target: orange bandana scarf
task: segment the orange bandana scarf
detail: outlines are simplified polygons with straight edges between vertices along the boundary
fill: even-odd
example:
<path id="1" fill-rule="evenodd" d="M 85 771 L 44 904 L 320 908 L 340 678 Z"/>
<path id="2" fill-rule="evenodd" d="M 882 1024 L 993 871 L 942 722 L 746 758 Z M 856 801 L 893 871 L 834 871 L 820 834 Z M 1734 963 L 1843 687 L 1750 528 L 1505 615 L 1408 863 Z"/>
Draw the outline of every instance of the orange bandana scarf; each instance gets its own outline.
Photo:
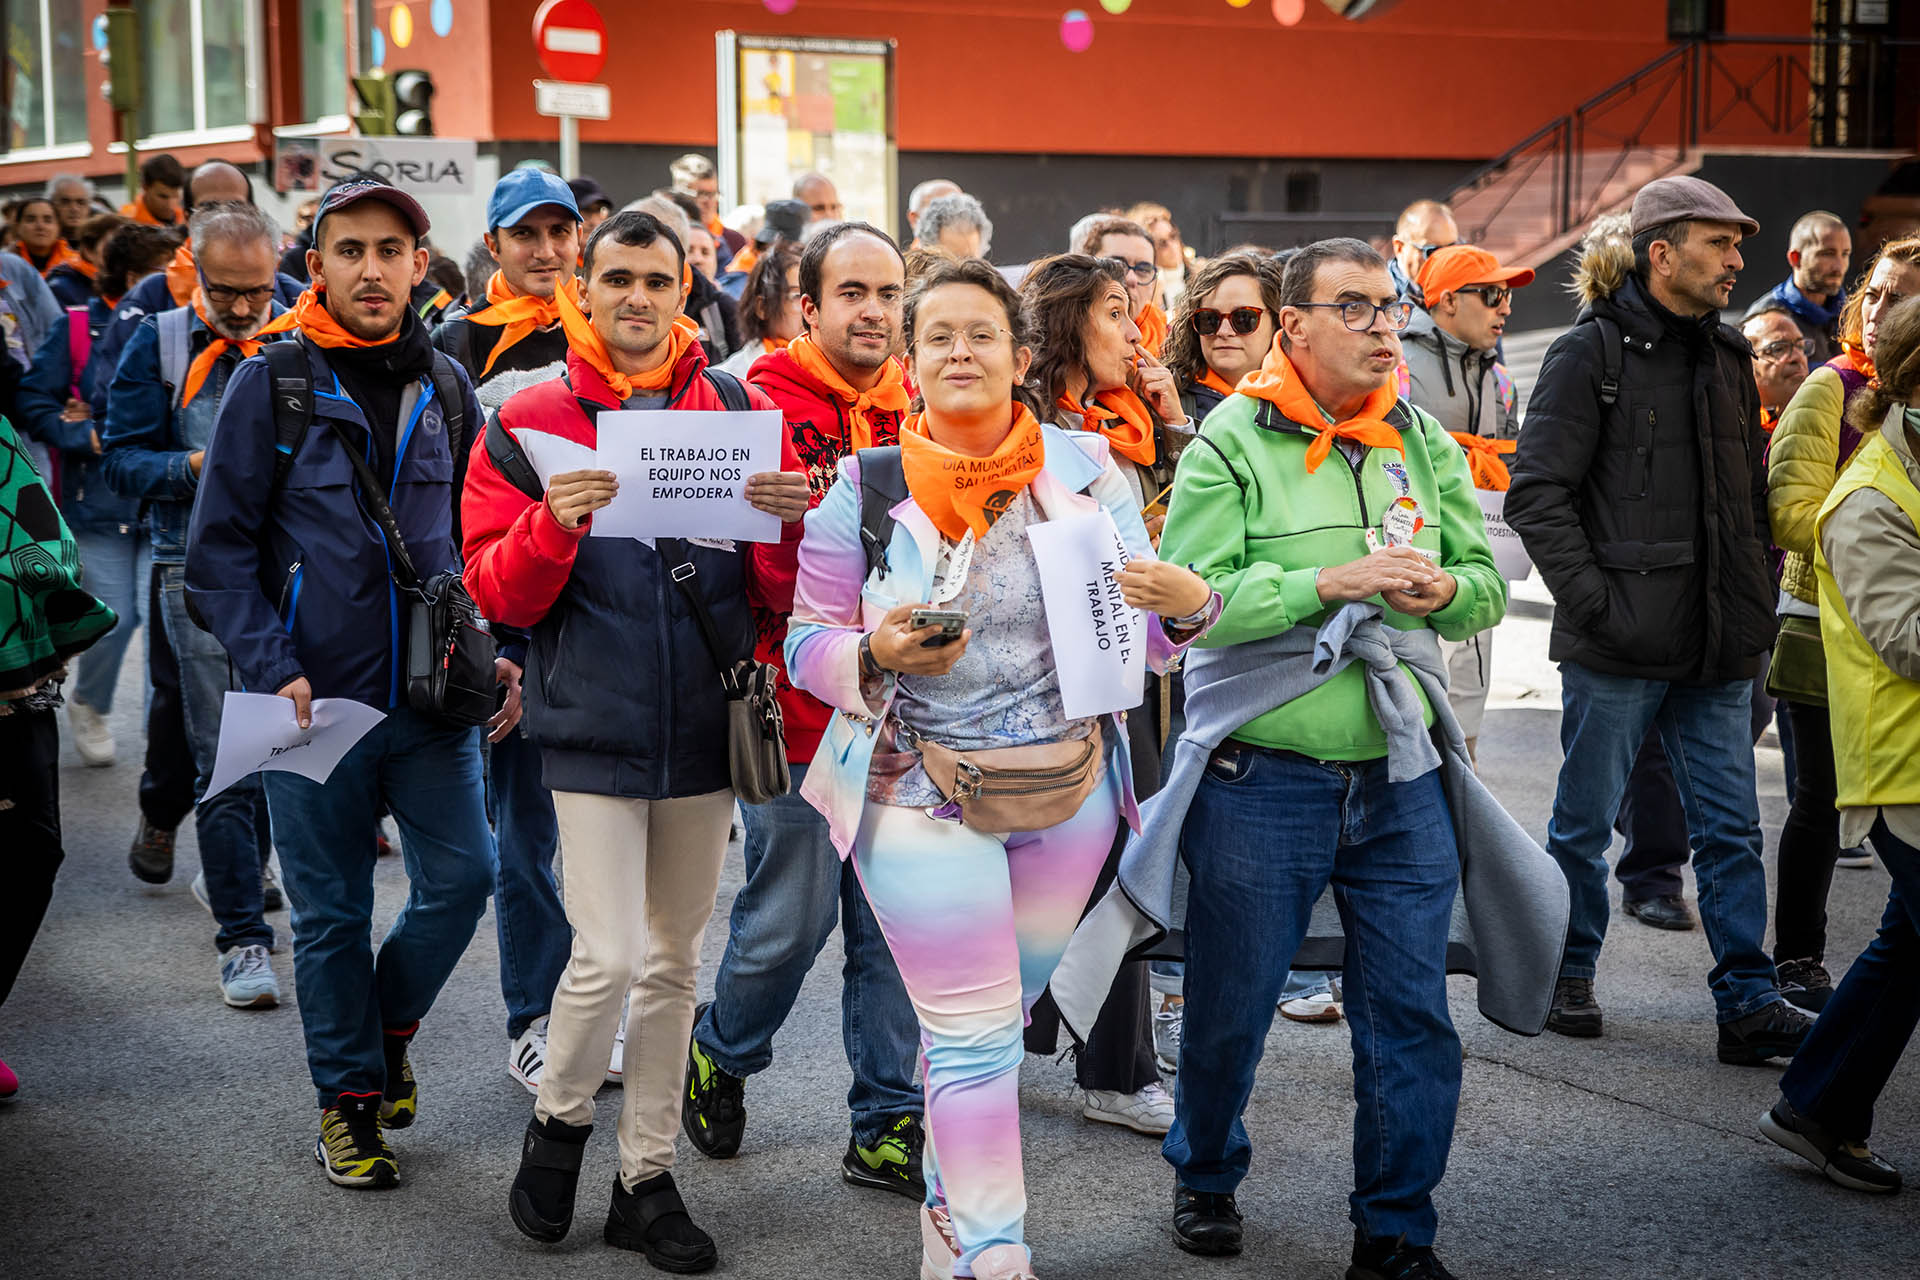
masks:
<path id="1" fill-rule="evenodd" d="M 298 328 L 306 338 L 322 348 L 363 348 L 383 345 L 398 339 L 400 328 L 387 337 L 376 341 L 362 339 L 346 330 L 327 309 L 320 291 L 310 286 L 298 299 L 294 308 L 288 314 L 293 318 L 288 328 Z"/>
<path id="2" fill-rule="evenodd" d="M 669 332 L 667 358 L 656 368 L 645 373 L 627 375 L 617 371 L 601 338 L 570 293 L 562 291 L 555 298 L 560 318 L 571 350 L 593 369 L 623 403 L 637 391 L 659 391 L 667 389 L 680 362 L 690 346 L 697 341 L 698 326 L 685 315 L 675 316 Z"/>
<path id="3" fill-rule="evenodd" d="M 1215 371 L 1207 367 L 1202 377 L 1198 379 L 1197 385 L 1210 388 L 1224 395 L 1230 395 L 1235 393 L 1235 388 L 1226 383 Z"/>
<path id="4" fill-rule="evenodd" d="M 182 225 L 186 220 L 183 210 L 176 208 L 174 217 L 171 223 L 162 223 L 149 209 L 144 199 L 137 198 L 120 208 L 120 214 L 138 223 L 151 226 Z"/>
<path id="5" fill-rule="evenodd" d="M 1871 380 L 1875 379 L 1877 375 L 1874 365 L 1862 346 L 1843 340 L 1841 344 L 1843 353 L 1828 363 L 1847 366 Z"/>
<path id="6" fill-rule="evenodd" d="M 890 357 L 882 368 L 880 379 L 871 389 L 862 392 L 849 385 L 816 344 L 810 334 L 803 334 L 789 341 L 785 349 L 800 367 L 847 407 L 853 449 L 872 447 L 873 437 L 870 415 L 873 410 L 895 413 L 904 412 L 908 405 L 902 366 L 898 359 Z"/>
<path id="7" fill-rule="evenodd" d="M 719 217 L 715 216 L 705 222 L 706 227 L 717 243 L 723 242 L 726 227 Z"/>
<path id="8" fill-rule="evenodd" d="M 1153 423 L 1147 407 L 1131 389 L 1121 388 L 1099 392 L 1090 405 L 1083 407 L 1069 395 L 1063 395 L 1056 404 L 1060 409 L 1083 416 L 1083 429 L 1103 435 L 1113 450 L 1143 466 L 1151 466 L 1155 459 Z"/>
<path id="9" fill-rule="evenodd" d="M 1041 471 L 1044 461 L 1044 443 L 1039 423 L 1024 405 L 1012 404 L 1012 426 L 1006 438 L 991 455 L 980 457 L 959 454 L 934 441 L 928 436 L 923 414 L 913 414 L 902 423 L 900 438 L 902 466 L 910 495 L 944 536 L 958 541 L 971 529 L 977 537 L 985 534 L 1013 500 Z"/>
<path id="10" fill-rule="evenodd" d="M 561 315 L 556 301 L 514 291 L 497 269 L 488 282 L 486 293 L 489 306 L 466 317 L 470 324 L 502 328 L 502 334 L 483 367 L 480 376 L 484 378 L 500 356 L 531 333 L 560 322 Z M 577 277 L 570 276 L 559 286 L 559 292 L 569 293 L 577 304 L 580 285 Z"/>
<path id="11" fill-rule="evenodd" d="M 760 256 L 757 246 L 750 244 L 744 247 L 729 261 L 726 270 L 732 272 L 749 273 L 758 261 Z"/>
<path id="12" fill-rule="evenodd" d="M 1501 456 L 1515 453 L 1517 441 L 1496 439 L 1463 432 L 1449 432 L 1453 439 L 1465 450 L 1475 488 L 1488 491 L 1507 491 L 1510 487 L 1511 479 L 1509 470 Z"/>
<path id="13" fill-rule="evenodd" d="M 198 274 L 190 243 L 183 243 L 176 250 L 166 269 L 165 275 L 169 292 L 176 306 L 184 306 L 190 303 L 199 286 Z"/>
<path id="14" fill-rule="evenodd" d="M 1169 329 L 1168 317 L 1157 303 L 1150 303 L 1135 320 L 1141 332 L 1141 344 L 1149 353 L 1158 358 L 1168 335 Z"/>
<path id="15" fill-rule="evenodd" d="M 263 338 L 288 331 L 295 327 L 294 312 L 285 312 L 272 319 L 249 339 L 231 339 L 219 334 L 208 314 L 201 291 L 196 288 L 191 299 L 191 305 L 201 321 L 209 330 L 211 338 L 206 347 L 193 359 L 186 374 L 181 401 L 182 408 L 190 403 L 202 388 L 216 363 L 227 350 L 237 348 L 245 359 L 260 353 Z"/>
<path id="16" fill-rule="evenodd" d="M 1372 448 L 1390 448 L 1406 456 L 1399 432 L 1383 419 L 1399 398 L 1392 377 L 1368 395 L 1354 418 L 1327 424 L 1325 413 L 1304 386 L 1280 344 L 1276 340 L 1259 369 L 1243 378 L 1238 389 L 1241 394 L 1269 401 L 1290 420 L 1312 431 L 1315 423 L 1323 423 L 1305 455 L 1306 472 L 1314 473 L 1331 452 L 1336 438 L 1353 440 Z"/>
<path id="17" fill-rule="evenodd" d="M 89 263 L 72 249 L 63 238 L 55 242 L 46 265 L 40 273 L 44 279 L 55 269 L 63 265 L 70 265 L 78 270 L 89 279 L 93 279 L 97 269 Z"/>

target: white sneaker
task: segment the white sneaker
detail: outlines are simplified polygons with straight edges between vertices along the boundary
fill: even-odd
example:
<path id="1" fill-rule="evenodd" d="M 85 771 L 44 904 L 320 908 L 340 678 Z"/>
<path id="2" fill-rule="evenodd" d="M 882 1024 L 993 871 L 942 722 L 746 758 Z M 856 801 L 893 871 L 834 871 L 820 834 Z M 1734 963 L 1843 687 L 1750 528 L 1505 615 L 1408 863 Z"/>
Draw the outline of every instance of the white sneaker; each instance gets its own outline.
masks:
<path id="1" fill-rule="evenodd" d="M 87 767 L 108 767 L 116 761 L 116 743 L 103 715 L 76 697 L 68 697 L 69 725 L 77 753 Z"/>
<path id="2" fill-rule="evenodd" d="M 1093 1090 L 1086 1090 L 1083 1116 L 1089 1120 L 1121 1126 L 1149 1136 L 1163 1136 L 1170 1130 L 1175 1114 L 1174 1099 L 1157 1080 L 1133 1093 Z"/>
<path id="3" fill-rule="evenodd" d="M 221 955 L 220 982 L 223 999 L 227 1005 L 237 1008 L 266 1009 L 277 1006 L 280 994 L 276 978 L 271 969 L 266 946 L 255 944 L 231 948 Z"/>
<path id="4" fill-rule="evenodd" d="M 548 1015 L 543 1015 L 536 1019 L 510 1044 L 508 1060 L 508 1073 L 530 1093 L 537 1096 L 544 1073 L 547 1049 Z"/>
<path id="5" fill-rule="evenodd" d="M 1278 1012 L 1284 1017 L 1293 1021 L 1307 1023 L 1329 1023 L 1338 1022 L 1342 1016 L 1340 1004 L 1329 990 L 1280 1003 Z"/>
<path id="6" fill-rule="evenodd" d="M 1184 1028 L 1184 1004 L 1176 1002 L 1162 1007 L 1153 1014 L 1153 1038 L 1157 1067 L 1162 1074 L 1171 1076 L 1177 1073 Z"/>
<path id="7" fill-rule="evenodd" d="M 1864 844 L 1841 850 L 1835 861 L 1835 867 L 1853 869 L 1870 869 L 1875 865 L 1873 853 Z"/>
<path id="8" fill-rule="evenodd" d="M 627 1030 L 627 1012 L 624 1008 L 611 1052 L 609 1064 L 605 1078 L 606 1084 L 618 1086 L 622 1083 Z"/>

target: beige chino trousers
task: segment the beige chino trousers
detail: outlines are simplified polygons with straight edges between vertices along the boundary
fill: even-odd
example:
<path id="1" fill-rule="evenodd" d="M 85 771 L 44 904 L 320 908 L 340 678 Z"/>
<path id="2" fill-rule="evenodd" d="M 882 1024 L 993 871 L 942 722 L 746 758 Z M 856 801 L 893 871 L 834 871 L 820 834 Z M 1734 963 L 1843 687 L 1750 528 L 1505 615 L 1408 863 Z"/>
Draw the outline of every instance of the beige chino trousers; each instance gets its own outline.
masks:
<path id="1" fill-rule="evenodd" d="M 592 1124 L 594 1094 L 603 1082 L 623 1003 L 630 996 L 618 1132 L 621 1178 L 627 1189 L 672 1167 L 686 1054 L 694 1016 L 697 974 L 703 933 L 713 911 L 733 810 L 734 793 L 725 789 L 707 795 L 655 801 L 557 791 L 553 793 L 563 869 L 563 903 L 574 934 L 571 954 L 552 1003 L 545 1068 L 534 1116 L 573 1125 Z"/>

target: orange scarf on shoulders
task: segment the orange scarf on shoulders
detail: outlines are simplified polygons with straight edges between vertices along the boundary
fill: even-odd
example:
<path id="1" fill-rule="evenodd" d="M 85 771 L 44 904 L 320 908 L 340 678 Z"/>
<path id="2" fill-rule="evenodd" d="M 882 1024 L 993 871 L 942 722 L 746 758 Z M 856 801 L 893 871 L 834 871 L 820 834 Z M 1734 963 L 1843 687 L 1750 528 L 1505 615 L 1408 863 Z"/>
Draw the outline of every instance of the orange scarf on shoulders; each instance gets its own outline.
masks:
<path id="1" fill-rule="evenodd" d="M 191 298 L 191 305 L 201 321 L 209 330 L 211 338 L 207 345 L 190 363 L 184 382 L 181 401 L 182 408 L 190 403 L 202 388 L 217 361 L 229 349 L 238 349 L 243 359 L 259 354 L 263 338 L 289 331 L 296 326 L 295 312 L 285 312 L 272 319 L 249 339 L 230 339 L 219 333 L 209 316 L 201 291 L 196 288 Z"/>
<path id="2" fill-rule="evenodd" d="M 310 286 L 297 300 L 295 306 L 287 315 L 292 317 L 290 328 L 297 327 L 307 339 L 322 348 L 366 348 L 385 344 L 398 339 L 400 328 L 385 338 L 377 340 L 362 339 L 342 327 L 325 305 L 323 292 Z"/>
<path id="3" fill-rule="evenodd" d="M 1449 432 L 1452 438 L 1465 450 L 1475 488 L 1488 491 L 1507 491 L 1510 487 L 1511 479 L 1509 470 L 1501 456 L 1515 453 L 1517 441 L 1496 439 L 1467 432 Z"/>
<path id="4" fill-rule="evenodd" d="M 1862 346 L 1843 340 L 1841 344 L 1843 352 L 1828 363 L 1836 365 L 1844 365 L 1872 380 L 1877 376 L 1874 364 Z"/>
<path id="5" fill-rule="evenodd" d="M 175 215 L 171 223 L 162 223 L 149 209 L 144 199 L 137 197 L 133 200 L 120 208 L 120 214 L 144 225 L 156 226 L 180 225 L 185 223 L 186 219 L 183 209 L 176 207 Z"/>
<path id="6" fill-rule="evenodd" d="M 1242 379 L 1238 393 L 1269 401 L 1291 421 L 1311 431 L 1317 428 L 1318 434 L 1306 450 L 1305 469 L 1313 474 L 1329 455 L 1336 439 L 1349 439 L 1373 448 L 1390 448 L 1406 456 L 1399 432 L 1383 419 L 1399 398 L 1391 376 L 1366 397 L 1359 412 L 1349 420 L 1327 423 L 1325 413 L 1305 387 L 1280 344 L 1276 340 L 1258 370 Z"/>
<path id="7" fill-rule="evenodd" d="M 1083 416 L 1083 429 L 1103 435 L 1113 450 L 1143 466 L 1151 466 L 1155 459 L 1153 422 L 1148 408 L 1130 388 L 1120 388 L 1098 392 L 1090 404 L 1083 407 L 1069 395 L 1062 395 L 1056 404 L 1060 409 Z"/>
<path id="8" fill-rule="evenodd" d="M 1166 314 L 1157 303 L 1149 303 L 1135 321 L 1141 332 L 1141 344 L 1149 353 L 1158 359 L 1168 335 L 1169 322 Z"/>
<path id="9" fill-rule="evenodd" d="M 930 439 L 923 414 L 913 414 L 903 422 L 900 434 L 901 460 L 910 495 L 944 536 L 958 541 L 970 530 L 982 537 L 1044 467 L 1044 441 L 1039 424 L 1030 410 L 1016 402 L 1010 406 L 1012 420 L 1008 435 L 992 454 L 983 457 L 959 454 Z"/>
<path id="10" fill-rule="evenodd" d="M 178 246 L 165 271 L 168 290 L 176 307 L 190 304 L 199 286 L 198 273 L 190 242 Z"/>
<path id="11" fill-rule="evenodd" d="M 1231 395 L 1235 393 L 1235 388 L 1227 383 L 1210 367 L 1206 367 L 1203 375 L 1197 381 L 1197 385 L 1207 387 L 1225 395 Z"/>
<path id="12" fill-rule="evenodd" d="M 561 316 L 557 301 L 517 292 L 506 281 L 503 272 L 496 270 L 488 282 L 486 293 L 489 306 L 465 317 L 470 324 L 502 328 L 501 336 L 483 366 L 480 375 L 483 379 L 500 356 L 531 333 L 560 322 Z M 581 285 L 577 277 L 569 276 L 560 284 L 558 292 L 568 293 L 577 304 Z"/>
<path id="13" fill-rule="evenodd" d="M 873 435 L 870 415 L 874 409 L 894 413 L 905 412 L 908 402 L 901 363 L 897 358 L 889 357 L 876 384 L 867 391 L 859 391 L 847 383 L 809 334 L 803 334 L 786 343 L 786 351 L 804 371 L 825 387 L 832 396 L 846 405 L 853 450 L 872 447 Z"/>
<path id="14" fill-rule="evenodd" d="M 706 228 L 713 237 L 717 243 L 724 243 L 725 225 L 719 217 L 715 216 L 705 222 Z"/>
<path id="15" fill-rule="evenodd" d="M 55 242 L 46 265 L 40 272 L 44 280 L 54 269 L 64 265 L 71 265 L 91 280 L 98 270 L 94 267 L 71 248 L 63 238 Z"/>
<path id="16" fill-rule="evenodd" d="M 623 403 L 637 392 L 653 392 L 667 389 L 680 362 L 690 346 L 697 342 L 698 326 L 683 314 L 674 316 L 667 339 L 668 351 L 666 359 L 653 370 L 637 374 L 623 374 L 617 370 L 603 341 L 570 292 L 556 293 L 557 309 L 572 352 L 592 368 Z"/>
<path id="17" fill-rule="evenodd" d="M 750 273 L 760 256 L 757 246 L 750 243 L 737 252 L 727 265 L 726 270 L 732 272 Z"/>

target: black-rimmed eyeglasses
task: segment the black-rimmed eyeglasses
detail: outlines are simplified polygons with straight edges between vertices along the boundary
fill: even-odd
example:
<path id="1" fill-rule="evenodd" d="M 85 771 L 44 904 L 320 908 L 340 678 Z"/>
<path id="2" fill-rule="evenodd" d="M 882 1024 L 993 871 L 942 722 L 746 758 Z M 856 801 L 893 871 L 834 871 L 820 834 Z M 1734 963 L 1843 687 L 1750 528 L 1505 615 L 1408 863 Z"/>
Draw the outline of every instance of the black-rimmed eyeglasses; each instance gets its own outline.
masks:
<path id="1" fill-rule="evenodd" d="M 1401 299 L 1381 305 L 1356 299 L 1343 302 L 1292 304 L 1298 309 L 1337 309 L 1341 314 L 1341 320 L 1348 329 L 1355 332 L 1365 332 L 1371 329 L 1376 315 L 1384 319 L 1389 330 L 1395 332 L 1403 331 L 1410 322 L 1413 305 Z"/>

